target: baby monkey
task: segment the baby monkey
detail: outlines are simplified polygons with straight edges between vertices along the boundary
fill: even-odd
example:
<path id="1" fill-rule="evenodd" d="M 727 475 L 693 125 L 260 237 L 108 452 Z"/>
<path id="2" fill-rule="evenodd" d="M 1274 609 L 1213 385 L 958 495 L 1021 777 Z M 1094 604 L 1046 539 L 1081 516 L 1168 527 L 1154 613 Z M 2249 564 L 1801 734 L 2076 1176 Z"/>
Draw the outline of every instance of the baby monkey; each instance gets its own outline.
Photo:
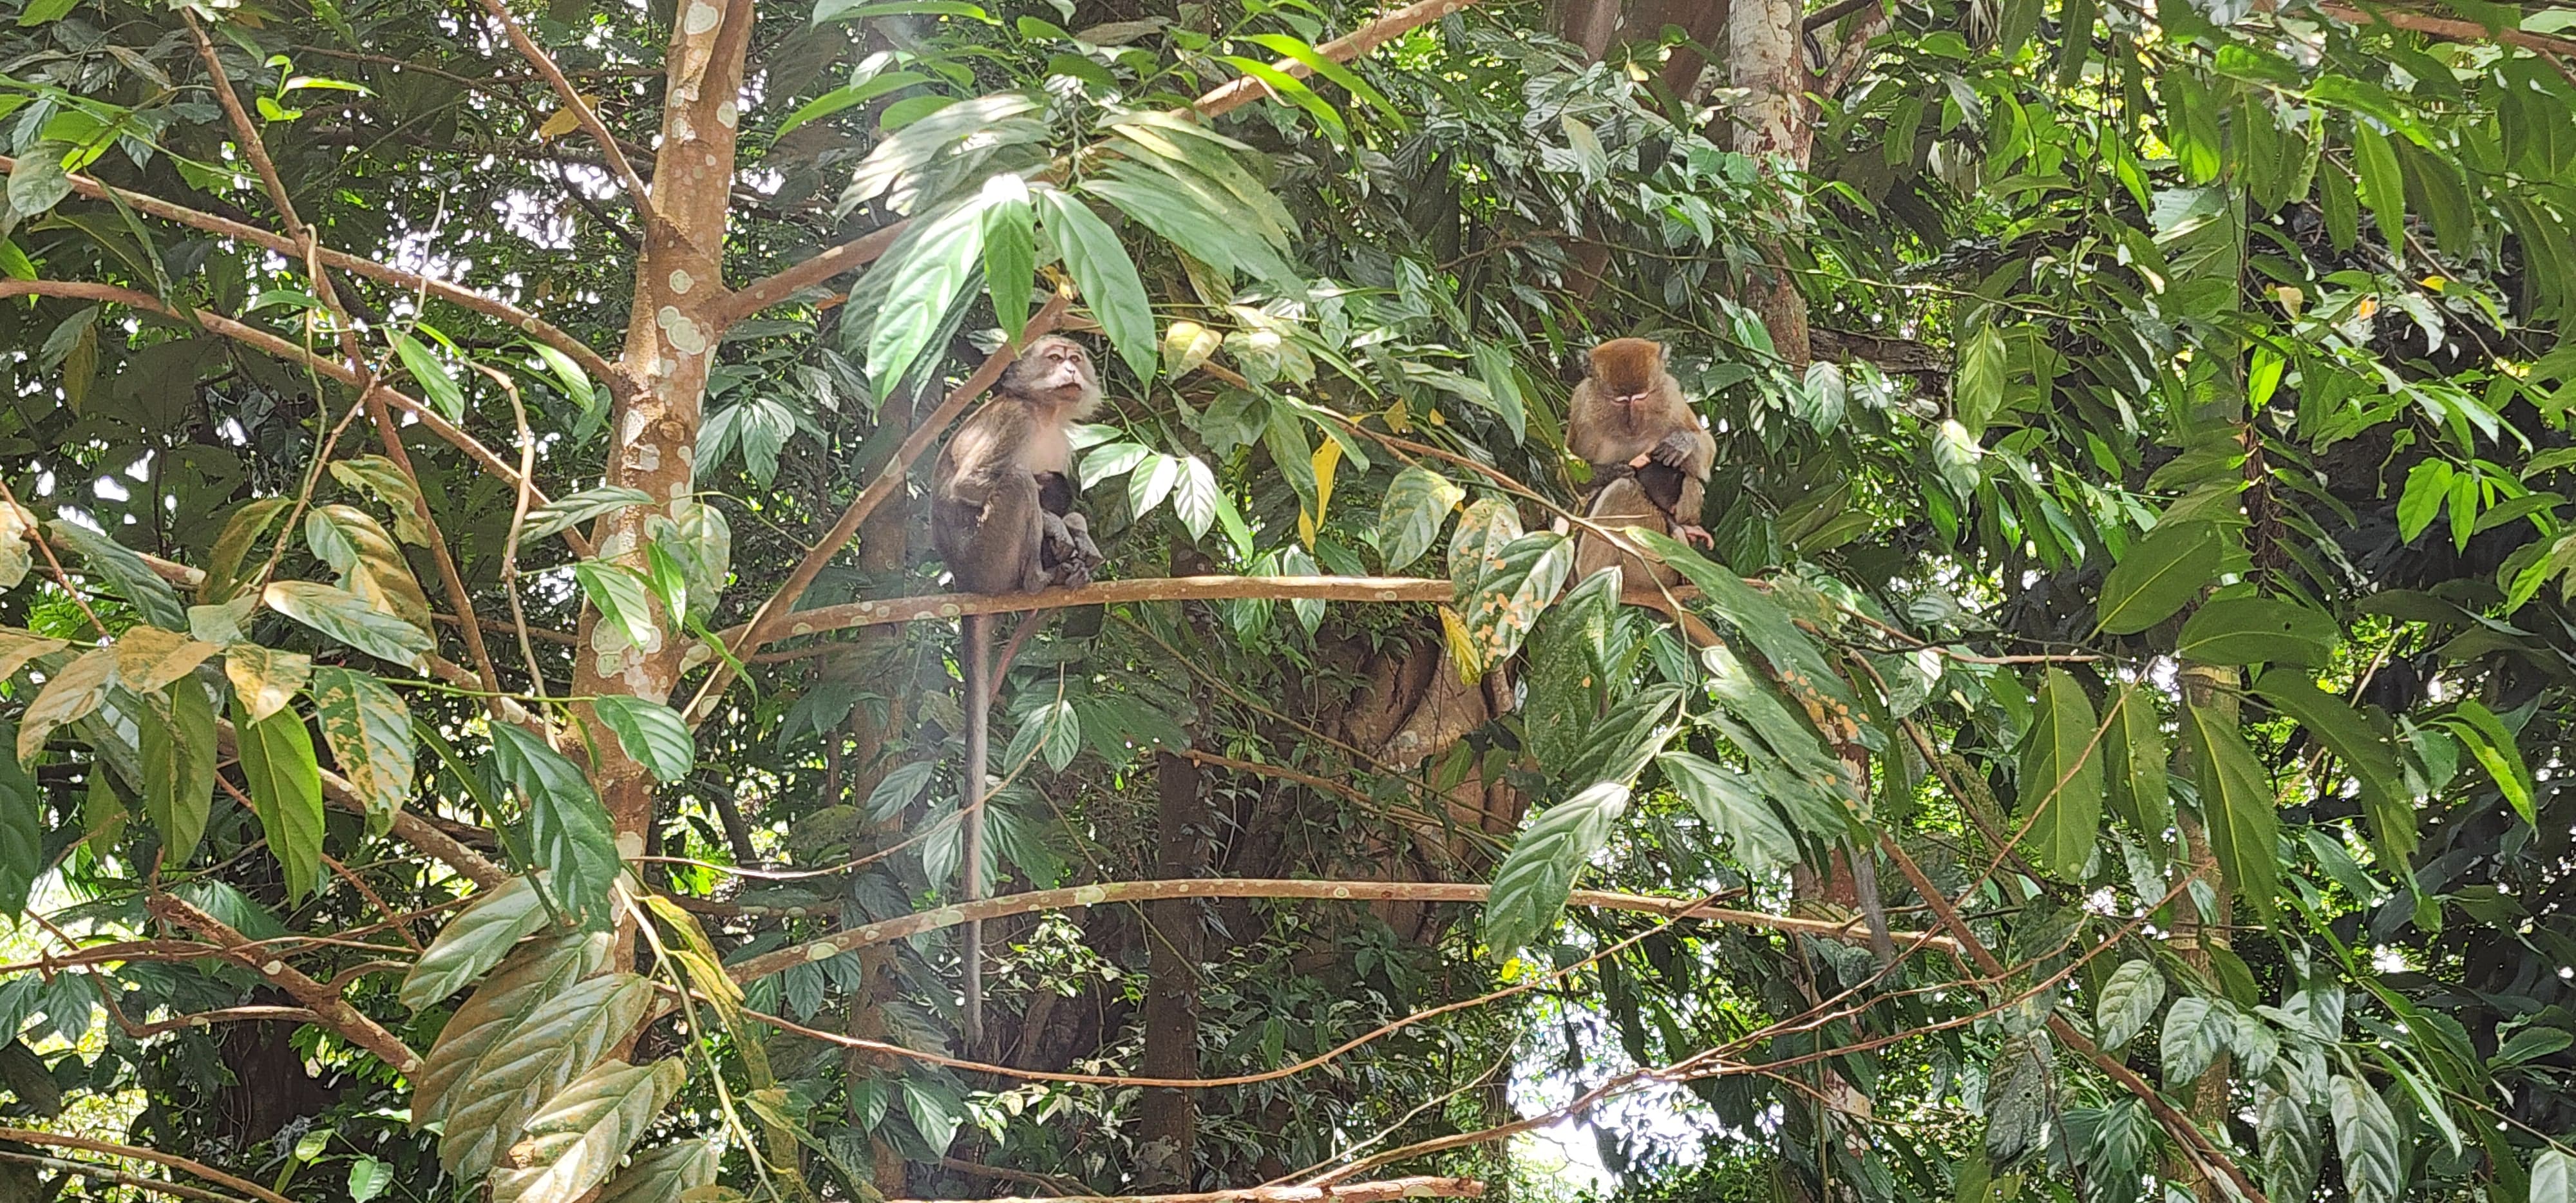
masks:
<path id="1" fill-rule="evenodd" d="M 1688 543 L 1712 547 L 1713 538 L 1697 524 L 1715 452 L 1713 437 L 1702 428 L 1667 368 L 1667 349 L 1659 342 L 1641 338 L 1618 338 L 1601 343 L 1590 351 L 1584 379 L 1571 394 L 1567 448 L 1592 466 L 1592 495 L 1584 516 L 1595 525 L 1613 530 L 1634 525 L 1660 530 Z M 1577 539 L 1575 577 L 1579 580 L 1612 563 L 1620 563 L 1625 579 L 1675 584 L 1682 580 L 1676 571 L 1620 551 L 1603 538 L 1587 533 Z"/>
<path id="2" fill-rule="evenodd" d="M 952 436 L 936 461 L 932 491 L 932 541 L 960 589 L 983 594 L 1035 593 L 1051 585 L 1080 586 L 1104 560 L 1088 534 L 1085 516 L 1074 511 L 1069 427 L 1092 413 L 1102 398 L 1098 378 L 1084 349 L 1071 339 L 1051 335 L 1032 342 L 996 382 L 995 395 Z M 995 667 L 989 615 L 966 615 L 959 622 L 967 659 L 962 894 L 967 903 L 984 897 L 983 854 L 990 706 L 998 674 L 1007 669 L 1009 649 Z M 969 1042 L 982 1040 L 981 921 L 969 921 L 963 942 L 964 1018 Z M 1025 620 L 1012 645 L 1032 627 Z"/>

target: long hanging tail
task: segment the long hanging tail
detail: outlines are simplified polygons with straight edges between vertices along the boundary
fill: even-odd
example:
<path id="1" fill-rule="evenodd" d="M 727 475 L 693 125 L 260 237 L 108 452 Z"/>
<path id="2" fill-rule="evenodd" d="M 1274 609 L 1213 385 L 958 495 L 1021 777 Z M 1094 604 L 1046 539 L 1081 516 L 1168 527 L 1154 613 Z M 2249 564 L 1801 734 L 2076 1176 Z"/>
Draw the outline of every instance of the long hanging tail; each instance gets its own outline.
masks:
<path id="1" fill-rule="evenodd" d="M 984 897 L 983 855 L 990 705 L 992 700 L 990 618 L 981 614 L 961 616 L 961 634 L 967 646 L 967 727 L 965 752 L 962 868 L 964 901 L 971 903 Z M 970 919 L 965 926 L 963 958 L 965 1032 L 970 1048 L 980 1047 L 984 1037 L 983 1014 L 981 921 Z"/>

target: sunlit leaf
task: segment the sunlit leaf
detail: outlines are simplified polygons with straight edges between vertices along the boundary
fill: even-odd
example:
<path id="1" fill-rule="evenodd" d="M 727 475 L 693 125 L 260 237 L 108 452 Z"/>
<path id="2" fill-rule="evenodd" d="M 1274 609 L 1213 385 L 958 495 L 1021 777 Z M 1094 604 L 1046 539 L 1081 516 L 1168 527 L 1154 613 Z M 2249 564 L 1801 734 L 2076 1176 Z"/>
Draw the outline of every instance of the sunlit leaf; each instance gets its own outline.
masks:
<path id="1" fill-rule="evenodd" d="M 528 801 L 526 826 L 531 852 L 563 910 L 587 924 L 607 921 L 610 889 L 622 866 L 607 814 L 582 770 L 535 735 L 514 726 L 496 725 L 492 730 L 494 763 L 502 777 L 523 793 Z"/>
<path id="2" fill-rule="evenodd" d="M 667 705 L 647 699 L 621 695 L 606 695 L 593 699 L 593 707 L 600 720 L 613 731 L 622 750 L 667 784 L 685 778 L 695 766 L 695 739 L 676 711 Z"/>
<path id="3" fill-rule="evenodd" d="M 15 751 L 19 762 L 31 760 L 40 752 L 54 729 L 94 713 L 105 700 L 116 679 L 117 657 L 113 648 L 94 648 L 71 660 L 60 672 L 52 673 L 21 716 Z"/>
<path id="4" fill-rule="evenodd" d="M 317 722 L 340 770 L 365 806 L 369 834 L 383 834 L 413 793 L 416 753 L 411 715 L 400 696 L 373 675 L 349 669 L 325 666 L 315 668 L 310 686 Z"/>
<path id="5" fill-rule="evenodd" d="M 1040 222 L 1059 251 L 1082 296 L 1121 359 L 1140 382 L 1151 382 L 1157 352 L 1152 314 L 1145 289 L 1135 265 L 1113 231 L 1076 196 L 1050 187 L 1033 193 Z"/>
<path id="6" fill-rule="evenodd" d="M 2097 605 L 2100 628 L 2110 634 L 2135 634 L 2164 620 L 2215 580 L 2223 551 L 2219 529 L 2207 522 L 2160 524 L 2145 538 L 2134 545 L 2105 578 Z"/>
<path id="7" fill-rule="evenodd" d="M 1441 529 L 1465 495 L 1465 490 L 1441 475 L 1419 465 L 1409 465 L 1388 486 L 1381 503 L 1377 538 L 1386 572 L 1396 573 L 1410 566 L 1437 543 Z"/>
<path id="8" fill-rule="evenodd" d="M 1627 809 L 1631 790 L 1625 782 L 1603 781 L 1534 814 L 1496 872 L 1481 931 L 1488 954 L 1502 960 L 1545 937 L 1555 926 L 1581 869 L 1607 844 Z"/>
<path id="9" fill-rule="evenodd" d="M 300 714 L 286 708 L 254 721 L 240 698 L 236 697 L 232 716 L 238 757 L 254 810 L 270 850 L 282 868 L 289 898 L 299 900 L 311 894 L 319 882 L 324 828 L 323 804 L 317 757 L 311 736 Z"/>
<path id="10" fill-rule="evenodd" d="M 165 866 L 185 865 L 202 837 L 211 810 L 219 751 L 217 718 L 213 701 L 205 688 L 192 677 L 175 681 L 166 694 L 147 699 L 153 720 L 139 724 L 138 742 L 142 768 L 142 799 L 146 815 L 161 834 Z"/>
<path id="11" fill-rule="evenodd" d="M 378 611 L 359 596 L 347 590 L 313 582 L 281 581 L 269 584 L 260 595 L 268 608 L 346 645 L 389 662 L 418 668 L 435 645 L 421 627 Z"/>
<path id="12" fill-rule="evenodd" d="M 2068 672 L 2052 666 L 2044 675 L 2033 720 L 2022 748 L 2019 781 L 2021 804 L 2016 814 L 2028 831 L 2022 847 L 2033 860 L 2063 878 L 2077 881 L 2100 841 L 2104 762 L 2095 710 L 2081 685 Z"/>

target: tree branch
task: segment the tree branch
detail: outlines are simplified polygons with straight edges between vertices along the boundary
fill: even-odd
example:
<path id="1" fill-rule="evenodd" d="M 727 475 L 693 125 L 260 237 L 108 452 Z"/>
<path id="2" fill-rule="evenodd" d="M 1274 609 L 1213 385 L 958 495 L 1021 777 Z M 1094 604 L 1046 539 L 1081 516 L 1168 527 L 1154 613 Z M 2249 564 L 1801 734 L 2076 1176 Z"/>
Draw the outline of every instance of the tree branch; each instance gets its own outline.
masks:
<path id="1" fill-rule="evenodd" d="M 209 1203 L 239 1203 L 237 1197 L 205 1189 L 157 1179 L 91 1163 L 4 1150 L 0 1150 L 0 1160 L 54 1170 L 64 1175 L 89 1179 L 97 1183 L 119 1185 L 139 1190 Z"/>
<path id="2" fill-rule="evenodd" d="M 269 1203 L 295 1203 L 281 1195 L 251 1182 L 190 1159 L 152 1149 L 75 1136 L 0 1126 L 0 1139 L 34 1145 L 68 1148 L 161 1165 L 183 1171 Z"/>
<path id="3" fill-rule="evenodd" d="M 408 1075 L 418 1070 L 421 1058 L 399 1039 L 324 985 L 254 944 L 231 927 L 189 903 L 172 895 L 155 893 L 147 902 L 147 911 L 159 920 L 195 930 L 225 950 L 220 955 L 253 970 L 317 1013 L 315 1022 L 375 1055 L 401 1073 Z"/>
<path id="4" fill-rule="evenodd" d="M 312 251 L 321 264 L 438 298 L 501 322 L 561 351 L 601 381 L 615 388 L 618 380 L 607 359 L 576 337 L 516 306 L 456 284 L 318 245 Z M 130 190 L 113 188 L 88 175 L 69 175 L 75 193 L 93 199 L 119 201 L 138 212 L 217 235 L 257 245 L 291 257 L 301 257 L 305 252 L 294 240 L 277 233 Z M 15 159 L 0 154 L 0 173 L 14 171 Z"/>
<path id="5" fill-rule="evenodd" d="M 2370 11 L 2330 1 L 2319 5 L 2320 11 L 2352 25 L 2384 24 L 2453 41 L 2473 42 L 2494 41 L 2546 54 L 2576 55 L 2576 40 L 2512 28 L 2493 30 L 2477 22 L 2390 9 Z"/>
<path id="6" fill-rule="evenodd" d="M 547 52 L 526 34 L 501 0 L 482 0 L 482 8 L 499 24 L 518 51 L 551 86 L 564 106 L 573 112 L 581 127 L 601 146 L 604 156 L 630 197 L 630 201 L 649 224 L 656 219 L 648 189 L 625 154 L 620 143 Z"/>
<path id="7" fill-rule="evenodd" d="M 1281 879 L 1196 878 L 1103 883 L 1006 895 L 872 923 L 743 961 L 727 969 L 734 981 L 748 982 L 855 949 L 909 938 L 967 923 L 1039 911 L 1178 898 L 1284 898 L 1362 901 L 1483 902 L 1492 888 L 1481 883 L 1287 880 Z M 1847 922 L 1779 916 L 1758 912 L 1698 905 L 1692 900 L 1577 889 L 1569 896 L 1568 905 L 1740 925 L 1855 944 L 1867 944 L 1870 935 Z M 1890 938 L 1900 943 L 1915 942 L 1957 955 L 1962 945 L 1950 936 L 1896 931 Z"/>
<path id="8" fill-rule="evenodd" d="M 727 324 L 779 303 L 799 291 L 865 265 L 883 254 L 900 235 L 910 220 L 905 218 L 833 247 L 735 290 L 718 317 Z M 1477 0 L 1421 0 L 1315 49 L 1325 61 L 1344 62 L 1369 52 L 1410 31 L 1472 6 Z M 1189 109 L 1204 119 L 1216 117 L 1269 94 L 1267 85 L 1246 74 L 1214 89 L 1195 100 Z M 1281 58 L 1273 68 L 1298 79 L 1312 72 L 1305 62 Z"/>

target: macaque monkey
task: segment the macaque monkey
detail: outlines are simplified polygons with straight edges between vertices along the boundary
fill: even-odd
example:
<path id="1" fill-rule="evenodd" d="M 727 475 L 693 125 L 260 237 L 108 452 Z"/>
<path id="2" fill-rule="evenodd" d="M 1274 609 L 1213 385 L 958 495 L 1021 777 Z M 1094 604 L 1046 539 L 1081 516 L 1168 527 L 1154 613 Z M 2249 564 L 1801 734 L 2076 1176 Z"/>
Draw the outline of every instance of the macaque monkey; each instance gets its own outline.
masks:
<path id="1" fill-rule="evenodd" d="M 1712 537 L 1697 524 L 1715 449 L 1714 441 L 1685 402 L 1666 366 L 1667 350 L 1660 342 L 1639 338 L 1621 338 L 1603 342 L 1591 350 L 1584 379 L 1572 392 L 1567 437 L 1568 449 L 1593 467 L 1592 494 L 1584 516 L 1595 525 L 1613 530 L 1634 525 L 1660 530 L 1688 543 L 1712 547 Z M 1621 552 L 1602 537 L 1586 533 L 1577 538 L 1575 577 L 1579 580 L 1616 561 L 1627 579 L 1676 584 L 1682 579 L 1673 569 Z"/>
<path id="2" fill-rule="evenodd" d="M 1085 350 L 1069 338 L 1049 336 L 1034 340 L 999 378 L 992 398 L 953 434 L 936 461 L 932 492 L 932 538 L 959 589 L 984 594 L 1034 593 L 1052 585 L 1085 585 L 1102 561 L 1082 515 L 1074 511 L 1069 426 L 1090 414 L 1102 398 L 1098 380 Z M 962 894 L 969 903 L 984 896 L 983 855 L 990 703 L 1017 639 L 994 666 L 989 615 L 966 615 L 959 622 L 967 659 Z M 966 924 L 963 958 L 965 1025 L 970 1043 L 982 1042 L 981 921 Z"/>

